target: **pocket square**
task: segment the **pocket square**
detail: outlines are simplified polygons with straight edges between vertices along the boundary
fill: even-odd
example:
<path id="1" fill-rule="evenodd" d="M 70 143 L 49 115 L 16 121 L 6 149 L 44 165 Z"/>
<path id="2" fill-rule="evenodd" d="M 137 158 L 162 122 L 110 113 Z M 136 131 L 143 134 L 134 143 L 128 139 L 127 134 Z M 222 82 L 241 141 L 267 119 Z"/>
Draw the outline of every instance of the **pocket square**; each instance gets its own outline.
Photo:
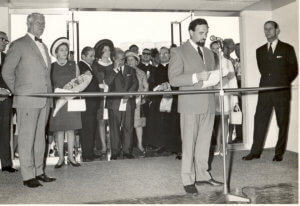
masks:
<path id="1" fill-rule="evenodd" d="M 133 74 L 128 74 L 125 76 L 131 76 Z"/>
<path id="2" fill-rule="evenodd" d="M 282 58 L 282 56 L 278 56 L 275 58 Z"/>

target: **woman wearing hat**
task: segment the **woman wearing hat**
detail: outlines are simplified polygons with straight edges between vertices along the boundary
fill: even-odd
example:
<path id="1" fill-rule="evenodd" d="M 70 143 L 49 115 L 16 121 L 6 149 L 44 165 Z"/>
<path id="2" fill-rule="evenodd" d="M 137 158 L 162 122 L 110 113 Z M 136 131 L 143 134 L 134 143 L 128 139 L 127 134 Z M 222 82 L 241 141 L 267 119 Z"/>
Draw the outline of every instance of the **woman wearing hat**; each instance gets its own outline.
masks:
<path id="1" fill-rule="evenodd" d="M 138 143 L 137 145 L 139 150 L 143 153 L 144 157 L 146 153 L 142 143 L 143 129 L 146 125 L 146 119 L 144 115 L 143 114 L 141 105 L 145 103 L 145 101 L 142 96 L 137 96 L 136 99 L 136 107 L 134 117 L 134 125 L 136 132 Z M 136 71 L 137 78 L 139 83 L 138 91 L 148 91 L 149 87 L 147 80 L 147 78 L 146 73 L 137 67 L 138 66 L 140 60 L 139 55 L 133 52 L 129 51 L 125 54 L 126 56 L 126 61 L 129 66 L 133 67 Z"/>
<path id="2" fill-rule="evenodd" d="M 77 167 L 81 165 L 76 162 L 73 156 L 73 151 L 75 139 L 74 131 L 82 128 L 81 121 L 81 112 L 68 112 L 66 103 L 58 112 L 55 117 L 51 116 L 49 126 L 49 130 L 53 132 L 57 140 L 59 158 L 58 162 L 55 166 L 55 168 L 61 168 L 64 164 L 64 154 L 63 150 L 64 142 L 64 137 L 67 136 L 68 148 L 68 161 L 72 166 Z M 53 56 L 58 60 L 51 64 L 51 77 L 53 88 L 62 88 L 73 79 L 79 75 L 79 71 L 74 61 L 68 61 L 69 47 L 69 42 L 67 38 L 61 37 L 54 41 L 51 47 L 50 51 L 52 56 Z"/>
<path id="3" fill-rule="evenodd" d="M 92 66 L 94 70 L 97 79 L 99 83 L 99 86 L 101 90 L 101 92 L 107 92 L 109 87 L 105 84 L 104 80 L 104 76 L 108 70 L 112 70 L 114 66 L 112 60 L 114 48 L 114 45 L 112 41 L 108 39 L 103 39 L 99 41 L 98 41 L 94 47 L 95 53 L 95 60 Z M 106 132 L 106 121 L 104 121 L 108 119 L 108 114 L 106 109 L 105 108 L 105 99 L 101 97 L 101 99 L 99 109 L 97 113 L 97 117 L 99 125 L 99 131 L 101 142 L 102 147 L 101 150 L 101 155 L 102 157 L 106 155 L 107 153 Z"/>

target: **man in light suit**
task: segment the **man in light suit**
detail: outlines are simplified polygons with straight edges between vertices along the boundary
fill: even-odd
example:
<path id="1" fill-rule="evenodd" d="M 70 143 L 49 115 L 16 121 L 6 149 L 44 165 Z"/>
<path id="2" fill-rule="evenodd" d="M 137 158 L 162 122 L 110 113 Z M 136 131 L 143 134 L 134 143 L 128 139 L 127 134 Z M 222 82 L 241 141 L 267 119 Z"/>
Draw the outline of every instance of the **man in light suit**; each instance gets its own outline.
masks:
<path id="1" fill-rule="evenodd" d="M 182 164 L 181 175 L 184 188 L 187 193 L 194 194 L 198 192 L 194 184 L 207 184 L 213 186 L 218 186 L 223 184 L 214 180 L 208 171 L 208 162 L 210 145 L 215 113 L 215 99 L 214 94 L 197 94 L 195 95 L 179 95 L 178 100 L 178 111 L 180 114 L 182 146 Z M 205 19 L 195 19 L 190 23 L 189 28 L 190 39 L 180 47 L 172 49 L 168 74 L 171 86 L 177 87 L 181 90 L 195 90 L 205 88 L 210 88 L 218 82 L 210 80 L 210 70 L 215 69 L 215 63 L 213 54 L 209 49 L 204 46 L 208 31 L 208 25 Z"/>
<path id="2" fill-rule="evenodd" d="M 108 108 L 109 122 L 110 132 L 111 146 L 111 150 L 112 154 L 111 159 L 117 159 L 120 154 L 121 146 L 122 144 L 123 157 L 130 159 L 135 158 L 132 154 L 133 141 L 134 117 L 134 113 L 136 105 L 135 102 L 135 97 L 123 96 L 125 97 L 107 97 L 106 108 Z M 114 69 L 106 73 L 105 82 L 109 87 L 109 92 L 132 92 L 137 91 L 138 87 L 138 81 L 135 69 L 128 66 L 129 65 L 124 65 L 125 56 L 123 51 L 119 49 L 116 49 L 114 61 Z"/>
<path id="3" fill-rule="evenodd" d="M 27 18 L 28 33 L 24 36 L 12 42 L 7 54 L 5 62 L 2 71 L 2 75 L 5 82 L 14 95 L 13 102 L 13 106 L 17 111 L 17 121 L 19 128 L 19 132 L 18 142 L 20 162 L 21 172 L 23 179 L 23 184 L 28 187 L 32 188 L 41 186 L 39 180 L 45 182 L 51 182 L 56 179 L 49 177 L 44 173 L 43 162 L 45 150 L 45 127 L 48 119 L 49 109 L 52 104 L 52 100 L 44 97 L 40 97 L 20 96 L 32 93 L 43 93 L 52 92 L 50 77 L 51 61 L 48 53 L 48 49 L 39 37 L 42 35 L 45 27 L 45 19 L 43 15 L 38 13 L 31 13 Z"/>
<path id="4" fill-rule="evenodd" d="M 256 50 L 256 54 L 258 67 L 261 77 L 259 87 L 270 86 L 289 86 L 298 74 L 298 67 L 297 58 L 293 47 L 285 42 L 278 40 L 278 36 L 280 32 L 278 24 L 273 21 L 267 21 L 264 25 L 264 31 L 268 42 Z M 246 160 L 258 159 L 262 153 L 268 127 L 272 112 L 274 108 L 279 129 L 278 140 L 275 149 L 275 154 L 272 161 L 282 161 L 286 147 L 288 134 L 291 92 L 289 88 L 284 90 L 268 91 L 259 92 L 254 123 L 254 129 L 253 144 L 250 153 L 242 158 Z"/>

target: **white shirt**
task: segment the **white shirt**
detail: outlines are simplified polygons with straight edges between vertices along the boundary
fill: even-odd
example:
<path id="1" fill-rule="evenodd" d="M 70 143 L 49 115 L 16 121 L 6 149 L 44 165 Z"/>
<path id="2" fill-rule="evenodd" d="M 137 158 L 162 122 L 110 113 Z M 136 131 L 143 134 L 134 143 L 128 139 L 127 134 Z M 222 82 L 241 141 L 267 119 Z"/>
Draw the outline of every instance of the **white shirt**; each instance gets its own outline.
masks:
<path id="1" fill-rule="evenodd" d="M 122 66 L 114 69 L 114 70 L 116 73 L 121 72 L 122 75 L 124 70 L 124 65 Z"/>
<path id="2" fill-rule="evenodd" d="M 190 39 L 189 40 L 189 41 L 193 47 L 197 52 L 198 54 L 198 47 L 199 47 L 203 55 L 203 61 L 205 65 L 205 61 L 203 49 L 201 46 L 199 46 Z"/>
<path id="3" fill-rule="evenodd" d="M 43 58 L 46 65 L 49 66 L 48 64 L 47 57 L 44 45 L 38 41 L 35 41 L 35 36 L 32 34 L 28 32 L 27 34 L 28 34 L 35 43 L 37 46 L 42 55 Z"/>
<path id="4" fill-rule="evenodd" d="M 192 80 L 193 84 L 195 84 L 199 82 L 199 79 L 198 81 L 197 77 L 195 72 L 192 76 Z M 190 38 L 189 41 L 190 43 L 196 51 L 198 54 L 198 45 L 194 43 Z M 202 51 L 203 57 L 203 61 L 205 65 L 205 60 L 204 55 L 203 48 L 199 46 L 201 51 Z"/>
<path id="5" fill-rule="evenodd" d="M 170 62 L 166 63 L 161 63 L 165 68 L 169 63 Z"/>
<path id="6" fill-rule="evenodd" d="M 274 52 L 278 43 L 278 39 L 275 39 L 272 43 L 272 48 L 274 54 Z M 268 51 L 270 47 L 270 45 L 271 44 L 269 41 L 268 43 Z"/>
<path id="7" fill-rule="evenodd" d="M 142 64 L 146 65 L 144 66 L 149 66 L 150 63 L 143 63 L 142 61 Z"/>

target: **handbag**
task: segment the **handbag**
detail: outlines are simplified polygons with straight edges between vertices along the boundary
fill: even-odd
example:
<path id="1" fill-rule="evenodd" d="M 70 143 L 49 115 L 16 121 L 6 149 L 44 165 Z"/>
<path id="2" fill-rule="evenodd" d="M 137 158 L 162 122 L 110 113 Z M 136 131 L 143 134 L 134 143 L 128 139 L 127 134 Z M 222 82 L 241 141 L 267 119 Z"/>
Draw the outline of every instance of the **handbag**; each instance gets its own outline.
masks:
<path id="1" fill-rule="evenodd" d="M 86 111 L 86 104 L 85 99 L 71 99 L 73 100 L 68 100 L 68 112 L 81 112 Z"/>
<path id="2" fill-rule="evenodd" d="M 169 112 L 167 113 L 171 112 L 172 105 L 173 99 L 172 97 L 163 97 L 160 103 L 160 109 L 159 107 L 160 112 Z"/>
<path id="3" fill-rule="evenodd" d="M 237 104 L 237 109 L 236 111 L 232 110 L 230 112 L 230 122 L 231 124 L 240 125 L 242 124 L 242 111 L 240 109 L 238 105 Z"/>

